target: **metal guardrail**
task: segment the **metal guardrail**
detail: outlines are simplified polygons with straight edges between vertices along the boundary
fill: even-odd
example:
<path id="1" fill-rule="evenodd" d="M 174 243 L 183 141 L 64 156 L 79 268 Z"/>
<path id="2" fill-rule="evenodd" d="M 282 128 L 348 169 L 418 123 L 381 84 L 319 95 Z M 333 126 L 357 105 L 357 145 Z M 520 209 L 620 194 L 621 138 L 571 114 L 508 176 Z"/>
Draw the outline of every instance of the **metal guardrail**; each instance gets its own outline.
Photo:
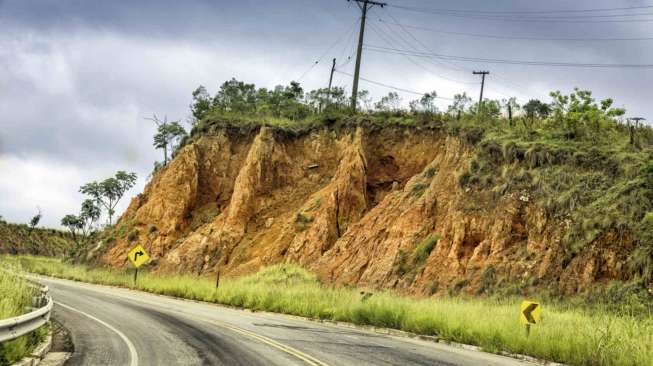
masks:
<path id="1" fill-rule="evenodd" d="M 34 298 L 33 305 L 36 309 L 29 313 L 12 318 L 0 320 L 0 343 L 18 338 L 31 332 L 46 324 L 50 318 L 53 305 L 53 299 L 48 295 L 48 286 L 33 285 L 40 289 L 41 295 Z"/>

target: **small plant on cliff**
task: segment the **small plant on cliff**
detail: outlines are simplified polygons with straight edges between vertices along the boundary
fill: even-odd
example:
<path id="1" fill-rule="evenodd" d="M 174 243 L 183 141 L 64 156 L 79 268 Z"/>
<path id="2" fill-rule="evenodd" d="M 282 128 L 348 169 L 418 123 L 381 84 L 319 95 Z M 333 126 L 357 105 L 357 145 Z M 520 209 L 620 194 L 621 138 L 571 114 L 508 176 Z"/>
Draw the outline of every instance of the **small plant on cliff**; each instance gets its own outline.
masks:
<path id="1" fill-rule="evenodd" d="M 308 225 L 313 222 L 313 218 L 305 215 L 303 213 L 299 212 L 296 216 L 295 223 L 296 228 L 300 231 L 301 231 L 305 230 Z"/>
<path id="2" fill-rule="evenodd" d="M 415 183 L 411 188 L 411 194 L 416 197 L 421 197 L 426 189 L 429 187 L 429 183 Z"/>
<path id="3" fill-rule="evenodd" d="M 132 242 L 138 239 L 140 233 L 139 232 L 137 229 L 135 229 L 129 232 L 127 239 L 131 242 Z"/>
<path id="4" fill-rule="evenodd" d="M 428 237 L 418 244 L 413 253 L 413 263 L 417 265 L 423 264 L 427 259 L 430 255 L 430 254 L 437 244 L 441 237 L 437 235 L 433 235 Z"/>

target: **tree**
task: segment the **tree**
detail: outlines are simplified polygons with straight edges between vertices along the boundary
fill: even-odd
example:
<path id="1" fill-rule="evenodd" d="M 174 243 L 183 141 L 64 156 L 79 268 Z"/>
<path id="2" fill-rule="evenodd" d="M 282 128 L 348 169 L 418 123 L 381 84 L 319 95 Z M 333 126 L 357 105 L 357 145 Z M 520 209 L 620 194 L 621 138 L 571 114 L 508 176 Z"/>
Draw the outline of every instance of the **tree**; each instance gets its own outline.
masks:
<path id="1" fill-rule="evenodd" d="M 512 125 L 513 118 L 516 112 L 519 111 L 520 107 L 518 103 L 517 102 L 515 97 L 511 97 L 508 99 L 503 99 L 501 102 L 502 107 L 506 110 L 509 120 L 510 124 Z"/>
<path id="2" fill-rule="evenodd" d="M 524 111 L 526 112 L 526 116 L 532 120 L 536 117 L 543 118 L 547 118 L 551 112 L 551 108 L 548 104 L 544 103 L 537 99 L 532 99 L 523 106 Z"/>
<path id="3" fill-rule="evenodd" d="M 135 173 L 129 173 L 122 171 L 118 171 L 114 177 L 108 178 L 101 182 L 95 182 L 88 183 L 80 187 L 80 192 L 88 195 L 98 204 L 103 206 L 107 209 L 109 225 L 111 225 L 115 207 L 118 203 L 126 191 L 132 188 L 135 184 L 137 177 Z"/>
<path id="4" fill-rule="evenodd" d="M 211 109 L 211 99 L 209 94 L 204 86 L 200 85 L 197 89 L 192 92 L 192 102 L 190 106 L 193 118 L 192 120 L 192 124 L 196 123 L 206 116 L 206 115 Z"/>
<path id="5" fill-rule="evenodd" d="M 94 226 L 95 222 L 97 222 L 101 215 L 101 209 L 94 200 L 90 199 L 85 199 L 82 204 L 80 213 L 79 218 L 81 225 L 81 229 L 84 236 L 87 237 L 90 233 Z"/>
<path id="6" fill-rule="evenodd" d="M 79 233 L 85 238 L 89 236 L 95 225 L 95 224 L 99 219 L 101 214 L 101 210 L 96 201 L 92 199 L 87 199 L 83 201 L 79 215 L 69 214 L 63 217 L 61 221 L 61 225 L 67 227 L 73 236 L 74 240 L 77 241 L 77 237 Z"/>
<path id="7" fill-rule="evenodd" d="M 373 106 L 372 101 L 372 99 L 368 90 L 360 90 L 358 93 L 357 103 L 359 104 L 357 109 L 361 110 L 365 110 L 367 111 L 371 110 Z M 344 91 L 343 87 L 338 89 L 340 89 Z M 345 102 L 341 102 L 345 104 L 347 103 Z"/>
<path id="8" fill-rule="evenodd" d="M 429 93 L 425 93 L 419 100 L 414 100 L 408 103 L 411 111 L 412 112 L 417 112 L 421 111 L 427 113 L 433 113 L 437 112 L 437 108 L 435 104 L 435 100 L 437 97 L 437 92 L 433 91 Z"/>
<path id="9" fill-rule="evenodd" d="M 180 125 L 178 121 L 168 122 L 167 120 L 167 116 L 165 116 L 163 122 L 154 114 L 152 118 L 146 118 L 152 121 L 157 125 L 157 132 L 153 138 L 153 146 L 157 149 L 163 149 L 164 155 L 164 165 L 167 165 L 168 161 L 168 150 L 175 151 L 179 144 L 179 143 L 187 134 L 184 128 Z"/>
<path id="10" fill-rule="evenodd" d="M 401 99 L 396 92 L 389 92 L 386 96 L 382 97 L 380 101 L 375 104 L 375 108 L 380 111 L 393 112 L 399 111 L 401 103 Z"/>
<path id="11" fill-rule="evenodd" d="M 167 152 L 169 146 L 171 151 L 175 151 L 179 145 L 179 143 L 187 134 L 185 130 L 177 121 L 172 121 L 174 122 L 165 123 L 158 126 L 157 132 L 154 136 L 154 141 L 153 145 L 155 148 L 164 150 L 164 165 L 167 165 L 168 161 L 168 156 Z"/>
<path id="12" fill-rule="evenodd" d="M 582 90 L 575 88 L 573 92 L 568 95 L 563 95 L 558 90 L 550 94 L 553 99 L 552 105 L 552 120 L 559 124 L 563 127 L 565 135 L 569 138 L 575 138 L 594 131 L 596 133 L 604 127 L 614 126 L 616 122 L 614 117 L 619 117 L 625 115 L 625 108 L 612 108 L 613 100 L 609 99 L 602 100 L 597 104 L 595 100 L 592 96 L 592 92 L 588 90 Z"/>
<path id="13" fill-rule="evenodd" d="M 234 78 L 223 83 L 213 100 L 213 106 L 223 112 L 250 113 L 256 111 L 256 89 L 254 84 L 247 84 Z"/>
<path id="14" fill-rule="evenodd" d="M 472 99 L 464 93 L 462 94 L 458 94 L 454 95 L 454 100 L 452 104 L 448 108 L 448 113 L 450 113 L 458 116 L 468 110 L 472 103 Z"/>
<path id="15" fill-rule="evenodd" d="M 84 225 L 81 219 L 77 216 L 72 214 L 67 214 L 69 215 L 64 216 L 61 221 L 61 225 L 68 228 L 72 235 L 74 240 L 77 241 L 77 235 L 79 230 L 82 230 Z"/>
<path id="16" fill-rule="evenodd" d="M 39 223 L 42 217 L 42 214 L 40 208 L 37 207 L 38 213 L 34 216 L 32 218 L 29 223 L 30 229 L 29 231 L 31 232 Z"/>
<path id="17" fill-rule="evenodd" d="M 495 118 L 499 117 L 501 110 L 499 101 L 493 100 L 483 100 L 481 104 L 481 116 L 489 118 Z M 472 107 L 473 110 L 478 110 L 478 103 L 475 103 Z"/>

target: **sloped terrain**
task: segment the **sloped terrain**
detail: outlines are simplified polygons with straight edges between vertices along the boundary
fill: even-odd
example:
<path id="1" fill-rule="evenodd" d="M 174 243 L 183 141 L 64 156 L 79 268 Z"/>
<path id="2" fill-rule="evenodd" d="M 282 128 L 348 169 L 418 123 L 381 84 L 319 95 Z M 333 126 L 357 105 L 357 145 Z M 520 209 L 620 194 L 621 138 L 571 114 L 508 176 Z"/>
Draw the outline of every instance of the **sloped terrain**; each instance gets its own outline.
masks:
<path id="1" fill-rule="evenodd" d="M 35 255 L 58 256 L 66 254 L 75 247 L 75 243 L 71 235 L 66 232 L 53 229 L 31 228 L 26 225 L 8 223 L 0 220 L 0 254 L 30 254 Z"/>
<path id="2" fill-rule="evenodd" d="M 543 169 L 565 166 L 573 171 L 579 168 L 551 158 L 555 153 L 488 139 L 473 129 L 452 131 L 437 123 L 407 126 L 358 123 L 314 128 L 296 134 L 268 126 L 244 129 L 222 126 L 195 137 L 192 142 L 183 147 L 169 165 L 156 173 L 141 195 L 135 198 L 116 226 L 106 232 L 96 261 L 115 266 L 127 266 L 126 253 L 136 242 L 143 244 L 154 258 L 151 264 L 154 271 L 195 273 L 201 275 L 238 275 L 252 273 L 267 265 L 283 262 L 298 263 L 317 273 L 323 281 L 381 288 L 394 288 L 417 294 L 471 293 L 482 294 L 493 288 L 543 286 L 563 292 L 579 292 L 598 282 L 633 279 L 639 272 L 627 264 L 635 246 L 634 229 L 608 223 L 585 241 L 580 251 L 569 240 L 578 210 L 546 204 L 545 180 L 538 180 Z M 602 173 L 602 167 L 589 166 L 582 171 Z"/>

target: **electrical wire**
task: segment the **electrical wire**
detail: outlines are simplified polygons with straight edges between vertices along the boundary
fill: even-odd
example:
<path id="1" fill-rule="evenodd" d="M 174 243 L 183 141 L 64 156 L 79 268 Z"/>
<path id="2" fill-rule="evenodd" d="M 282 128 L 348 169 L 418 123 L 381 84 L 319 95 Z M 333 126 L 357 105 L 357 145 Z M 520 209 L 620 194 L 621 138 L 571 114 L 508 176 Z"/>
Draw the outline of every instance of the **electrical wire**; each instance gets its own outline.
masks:
<path id="1" fill-rule="evenodd" d="M 519 11 L 504 11 L 482 10 L 449 9 L 439 8 L 425 8 L 410 6 L 387 4 L 386 6 L 398 8 L 406 10 L 425 11 L 431 11 L 450 12 L 463 13 L 486 14 L 554 14 L 577 13 L 600 12 L 608 12 L 628 10 L 651 9 L 653 5 L 635 6 L 627 7 L 605 8 L 578 9 L 556 10 L 541 10 Z"/>
<path id="2" fill-rule="evenodd" d="M 471 37 L 496 39 L 517 40 L 540 41 L 648 41 L 653 40 L 653 37 L 614 38 L 594 38 L 590 37 L 568 38 L 544 37 L 506 36 L 474 33 L 458 32 L 439 30 L 426 27 L 409 25 L 400 23 L 388 22 L 380 18 L 377 20 L 385 24 L 418 30 L 444 34 L 466 36 Z"/>
<path id="3" fill-rule="evenodd" d="M 498 64 L 523 65 L 528 66 L 572 67 L 587 68 L 617 68 L 632 69 L 653 68 L 653 64 L 618 64 L 596 63 L 551 62 L 539 61 L 518 60 L 483 58 L 459 56 L 420 52 L 385 47 L 372 45 L 365 45 L 365 48 L 371 51 L 386 53 L 401 54 L 420 57 L 435 57 L 443 59 L 467 62 L 478 62 Z"/>
<path id="4" fill-rule="evenodd" d="M 544 17 L 523 16 L 523 14 L 518 17 L 507 13 L 502 14 L 496 13 L 481 13 L 475 12 L 443 10 L 402 6 L 389 4 L 387 5 L 399 9 L 416 12 L 431 14 L 438 16 L 443 16 L 474 19 L 481 20 L 515 22 L 561 23 L 630 23 L 653 22 L 653 18 L 637 19 L 604 19 L 598 20 L 594 18 L 614 18 L 653 15 L 653 13 L 619 14 L 591 15 Z"/>
<path id="5" fill-rule="evenodd" d="M 314 67 L 318 65 L 331 50 L 345 38 L 348 34 L 353 33 L 356 23 L 357 25 L 358 19 L 352 23 L 352 24 L 342 36 L 337 39 L 334 43 L 330 45 L 322 55 L 304 72 L 301 75 L 296 81 L 301 81 L 309 72 L 313 70 Z"/>
<path id="6" fill-rule="evenodd" d="M 391 89 L 411 94 L 423 96 L 428 93 L 419 92 L 407 89 L 394 86 L 376 81 L 360 77 L 359 76 L 359 79 L 369 83 Z M 444 100 L 453 101 L 453 98 L 449 98 L 445 97 L 435 96 L 436 99 L 440 99 Z M 335 71 L 338 73 L 353 77 L 354 75 L 345 72 L 339 71 Z"/>
<path id="7" fill-rule="evenodd" d="M 460 84 L 478 84 L 475 82 L 466 82 L 447 77 L 443 75 L 434 72 L 429 69 L 415 60 L 406 54 L 405 58 L 418 67 L 427 72 L 439 78 Z M 395 40 L 388 40 L 391 36 L 386 33 L 381 29 L 376 27 L 373 23 L 369 23 L 369 24 L 374 32 L 389 45 L 394 45 Z"/>

